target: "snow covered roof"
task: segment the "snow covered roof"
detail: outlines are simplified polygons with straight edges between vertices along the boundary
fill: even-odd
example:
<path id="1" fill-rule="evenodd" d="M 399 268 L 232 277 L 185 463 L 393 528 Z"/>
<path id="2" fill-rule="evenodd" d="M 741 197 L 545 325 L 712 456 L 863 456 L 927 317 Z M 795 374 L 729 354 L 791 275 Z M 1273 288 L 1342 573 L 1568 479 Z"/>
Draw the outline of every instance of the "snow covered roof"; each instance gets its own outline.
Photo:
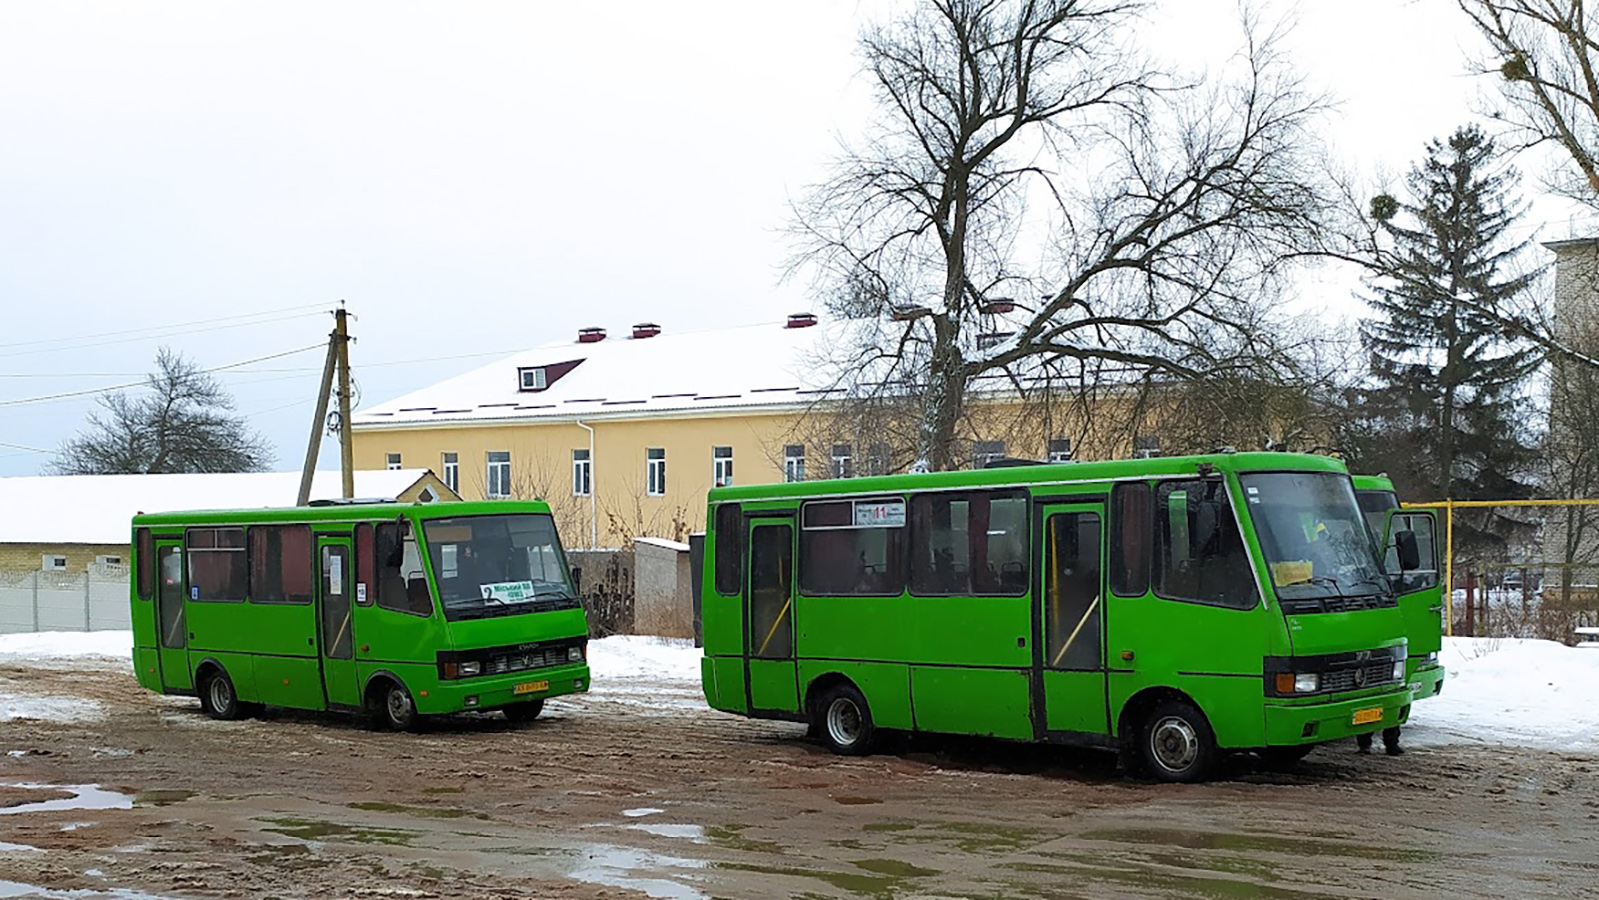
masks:
<path id="1" fill-rule="evenodd" d="M 563 341 L 530 349 L 353 415 L 356 430 L 457 421 L 497 421 L 560 420 L 638 416 L 666 411 L 706 411 L 761 407 L 799 407 L 826 396 L 834 386 L 828 367 L 820 364 L 828 345 L 839 337 L 838 326 L 787 327 L 784 322 L 633 338 L 624 333 L 593 342 Z M 523 389 L 522 371 L 529 371 L 529 389 Z M 541 377 L 546 386 L 533 390 Z"/>
<path id="2" fill-rule="evenodd" d="M 0 478 L 0 543 L 53 543 L 120 544 L 129 541 L 131 517 L 139 512 L 209 509 L 237 509 L 293 506 L 298 494 L 301 472 L 263 473 L 47 476 Z M 395 500 L 428 474 L 428 469 L 355 471 L 354 475 L 355 497 Z M 313 481 L 311 499 L 332 499 L 342 496 L 342 480 L 339 471 L 316 471 Z"/>

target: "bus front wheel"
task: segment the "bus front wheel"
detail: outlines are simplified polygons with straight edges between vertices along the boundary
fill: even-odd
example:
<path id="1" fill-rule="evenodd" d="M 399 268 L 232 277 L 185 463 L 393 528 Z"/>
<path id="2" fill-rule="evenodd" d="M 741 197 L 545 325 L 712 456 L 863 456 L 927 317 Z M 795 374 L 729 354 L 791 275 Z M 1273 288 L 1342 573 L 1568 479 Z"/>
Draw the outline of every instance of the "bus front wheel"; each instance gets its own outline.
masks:
<path id="1" fill-rule="evenodd" d="M 876 732 L 867 702 L 862 694 L 852 684 L 840 683 L 824 692 L 813 711 L 813 725 L 829 748 L 837 754 L 852 756 L 864 755 L 870 752 L 875 742 Z"/>
<path id="2" fill-rule="evenodd" d="M 215 669 L 205 677 L 200 692 L 201 703 L 205 712 L 214 719 L 223 720 L 235 720 L 241 718 L 244 711 L 231 680 L 224 670 Z"/>
<path id="3" fill-rule="evenodd" d="M 385 729 L 397 731 L 417 731 L 421 728 L 422 718 L 417 711 L 411 695 L 407 688 L 397 681 L 388 681 L 376 694 L 376 708 L 372 710 L 374 723 Z"/>
<path id="4" fill-rule="evenodd" d="M 1170 699 L 1157 704 L 1146 718 L 1139 740 L 1140 755 L 1146 771 L 1161 782 L 1188 783 L 1204 780 L 1213 766 L 1218 753 L 1213 732 L 1202 712 L 1192 703 L 1183 699 Z"/>

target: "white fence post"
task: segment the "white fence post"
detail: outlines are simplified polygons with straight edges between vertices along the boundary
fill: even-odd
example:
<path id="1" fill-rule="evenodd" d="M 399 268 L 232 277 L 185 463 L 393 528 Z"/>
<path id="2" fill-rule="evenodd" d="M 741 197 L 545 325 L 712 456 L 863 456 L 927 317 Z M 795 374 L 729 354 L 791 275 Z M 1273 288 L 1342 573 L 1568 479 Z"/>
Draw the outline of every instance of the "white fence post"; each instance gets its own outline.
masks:
<path id="1" fill-rule="evenodd" d="M 37 633 L 40 629 L 39 590 L 39 571 L 32 573 L 32 589 L 31 593 L 32 603 L 32 630 Z"/>
<path id="2" fill-rule="evenodd" d="M 86 570 L 82 575 L 84 586 L 84 631 L 87 632 L 91 630 L 91 581 L 90 572 Z"/>

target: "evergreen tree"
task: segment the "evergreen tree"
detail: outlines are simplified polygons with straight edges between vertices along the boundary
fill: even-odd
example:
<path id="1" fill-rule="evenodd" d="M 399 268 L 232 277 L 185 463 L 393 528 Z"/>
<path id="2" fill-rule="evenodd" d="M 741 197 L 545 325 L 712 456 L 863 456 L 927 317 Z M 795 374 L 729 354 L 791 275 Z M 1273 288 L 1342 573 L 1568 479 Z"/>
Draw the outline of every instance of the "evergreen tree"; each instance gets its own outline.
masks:
<path id="1" fill-rule="evenodd" d="M 1523 385 L 1542 359 L 1536 347 L 1509 340 L 1493 314 L 1513 311 L 1540 274 L 1534 270 L 1517 271 L 1516 260 L 1530 242 L 1508 236 L 1521 211 L 1511 196 L 1519 176 L 1504 165 L 1496 144 L 1476 126 L 1464 126 L 1445 141 L 1431 140 L 1425 157 L 1406 177 L 1408 201 L 1385 195 L 1373 199 L 1371 213 L 1394 244 L 1375 268 L 1381 273 L 1368 282 L 1374 316 L 1361 322 L 1362 342 L 1370 357 L 1370 382 L 1361 393 L 1363 417 L 1358 465 L 1367 470 L 1385 469 L 1403 496 L 1419 499 L 1518 499 L 1530 496 L 1534 451 L 1527 438 L 1528 405 Z M 1501 547 L 1518 523 L 1494 510 L 1456 518 L 1456 547 L 1472 557 Z"/>

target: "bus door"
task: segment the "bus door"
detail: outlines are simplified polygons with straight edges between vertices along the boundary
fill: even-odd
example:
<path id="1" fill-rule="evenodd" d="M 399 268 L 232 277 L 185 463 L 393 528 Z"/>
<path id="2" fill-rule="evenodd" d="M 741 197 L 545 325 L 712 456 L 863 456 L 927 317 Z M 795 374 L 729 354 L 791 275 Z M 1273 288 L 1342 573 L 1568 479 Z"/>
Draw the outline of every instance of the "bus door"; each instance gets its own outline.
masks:
<path id="1" fill-rule="evenodd" d="M 748 553 L 745 621 L 746 682 L 750 710 L 799 712 L 797 665 L 795 659 L 794 596 L 794 531 L 792 518 L 749 517 L 746 524 Z"/>
<path id="2" fill-rule="evenodd" d="M 319 567 L 318 596 L 318 617 L 320 626 L 321 666 L 324 694 L 329 705 L 360 706 L 360 693 L 353 653 L 354 640 L 352 608 L 353 562 L 349 537 L 324 537 L 317 540 Z"/>
<path id="3" fill-rule="evenodd" d="M 1034 600 L 1035 637 L 1034 717 L 1042 736 L 1072 734 L 1108 735 L 1104 623 L 1103 539 L 1104 505 L 1100 504 L 1040 505 L 1036 532 L 1040 537 L 1036 554 L 1040 576 Z"/>
<path id="4" fill-rule="evenodd" d="M 1436 537 L 1436 514 L 1430 510 L 1396 510 L 1390 511 L 1385 532 L 1385 569 L 1394 587 L 1405 624 L 1409 655 L 1412 659 L 1439 652 L 1442 644 L 1443 587 L 1440 570 L 1439 546 Z M 1420 564 L 1413 569 L 1401 566 L 1398 542 L 1405 531 L 1413 535 Z"/>
<path id="5" fill-rule="evenodd" d="M 156 594 L 159 662 L 163 687 L 168 690 L 187 690 L 193 688 L 193 678 L 187 655 L 188 625 L 185 604 L 186 598 L 185 567 L 181 540 L 156 540 L 156 549 L 158 584 Z"/>

